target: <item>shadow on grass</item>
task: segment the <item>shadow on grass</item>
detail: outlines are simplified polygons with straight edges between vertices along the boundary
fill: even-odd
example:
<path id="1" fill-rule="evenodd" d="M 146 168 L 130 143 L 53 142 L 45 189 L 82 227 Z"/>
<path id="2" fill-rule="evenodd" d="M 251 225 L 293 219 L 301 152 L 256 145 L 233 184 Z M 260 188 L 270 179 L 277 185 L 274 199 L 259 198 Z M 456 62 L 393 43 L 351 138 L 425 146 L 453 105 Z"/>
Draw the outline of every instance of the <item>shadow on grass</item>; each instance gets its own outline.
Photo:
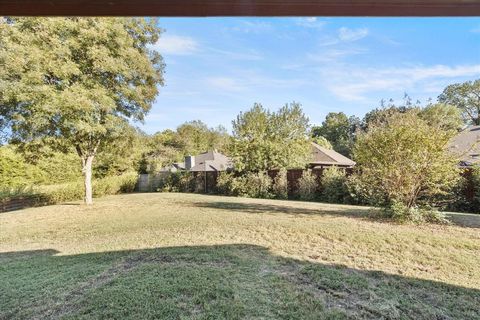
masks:
<path id="1" fill-rule="evenodd" d="M 348 208 L 333 204 L 322 204 L 322 205 L 334 207 L 331 209 L 324 208 L 318 209 L 313 209 L 297 207 L 294 202 L 289 205 L 263 204 L 259 203 L 227 202 L 226 202 L 211 201 L 207 202 L 197 202 L 193 204 L 194 206 L 208 208 L 227 210 L 232 210 L 250 213 L 262 213 L 269 212 L 296 215 L 337 215 L 361 218 L 366 218 L 370 216 L 372 212 L 371 208 L 356 207 L 354 208 Z"/>
<path id="2" fill-rule="evenodd" d="M 460 213 L 446 213 L 447 218 L 454 224 L 459 226 L 473 228 L 480 228 L 480 214 Z"/>
<path id="3" fill-rule="evenodd" d="M 278 213 L 294 215 L 325 215 L 342 216 L 362 219 L 385 223 L 395 223 L 393 220 L 380 218 L 380 209 L 376 208 L 357 206 L 348 206 L 325 203 L 317 203 L 323 208 L 315 209 L 296 207 L 294 203 L 287 205 L 282 205 L 255 203 L 233 202 L 209 201 L 207 202 L 195 202 L 193 205 L 197 207 L 210 208 L 224 210 L 231 210 L 249 213 Z M 447 219 L 454 225 L 472 228 L 480 228 L 480 214 L 446 213 Z"/>
<path id="4" fill-rule="evenodd" d="M 416 319 L 480 319 L 480 290 L 377 272 L 354 269 L 342 266 L 308 262 L 274 256 L 264 246 L 238 245 L 176 247 L 61 256 L 54 250 L 0 253 L 0 319 L 24 318 L 50 319 L 67 318 L 166 319 L 236 319 L 251 318 L 274 319 L 339 319 L 348 318 L 379 319 L 407 318 Z"/>

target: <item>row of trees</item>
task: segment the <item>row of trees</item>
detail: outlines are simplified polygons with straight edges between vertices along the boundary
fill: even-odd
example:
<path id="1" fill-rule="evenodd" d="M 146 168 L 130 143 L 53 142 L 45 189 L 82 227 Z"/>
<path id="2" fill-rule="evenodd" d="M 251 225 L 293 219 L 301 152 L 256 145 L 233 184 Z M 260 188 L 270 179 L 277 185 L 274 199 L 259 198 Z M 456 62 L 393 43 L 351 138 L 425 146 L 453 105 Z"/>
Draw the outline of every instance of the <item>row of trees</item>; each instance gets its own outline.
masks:
<path id="1" fill-rule="evenodd" d="M 154 19 L 130 18 L 5 18 L 0 21 L 0 65 L 0 123 L 1 137 L 16 145 L 14 152 L 21 151 L 27 162 L 35 164 L 44 154 L 75 153 L 79 157 L 85 184 L 85 202 L 92 204 L 92 167 L 96 167 L 98 174 L 109 175 L 135 166 L 141 170 L 155 170 L 164 164 L 214 147 L 221 150 L 233 157 L 237 169 L 244 172 L 286 167 L 297 167 L 305 163 L 308 156 L 308 141 L 313 139 L 342 153 L 360 159 L 374 159 L 373 155 L 362 156 L 355 145 L 369 141 L 366 137 L 390 128 L 402 127 L 402 123 L 421 121 L 418 125 L 433 130 L 430 134 L 451 134 L 462 124 L 461 120 L 479 125 L 480 97 L 480 80 L 448 86 L 439 97 L 437 103 L 421 108 L 407 99 L 401 107 L 389 102 L 367 114 L 363 120 L 340 113 L 330 113 L 323 124 L 310 130 L 308 120 L 297 103 L 287 105 L 273 113 L 257 104 L 251 110 L 241 114 L 233 122 L 233 135 L 229 137 L 224 128 L 212 129 L 200 122 L 191 122 L 179 127 L 176 131 L 165 131 L 150 138 L 132 127 L 131 122 L 143 120 L 163 83 L 164 64 L 161 55 L 152 49 L 162 33 Z M 420 144 L 416 152 L 423 153 L 423 158 L 411 157 L 417 164 L 429 154 Z M 365 164 L 360 160 L 360 168 L 366 168 Z M 425 137 L 416 135 L 415 140 Z M 422 192 L 415 192 L 421 198 Z M 447 139 L 439 138 L 442 143 Z"/>
<path id="2" fill-rule="evenodd" d="M 388 102 L 382 101 L 380 108 L 376 108 L 366 114 L 362 120 L 355 116 L 348 117 L 344 112 L 332 112 L 327 114 L 326 118 L 320 126 L 314 126 L 311 131 L 313 137 L 318 139 L 323 138 L 329 142 L 334 150 L 348 157 L 352 156 L 353 147 L 355 143 L 357 135 L 361 132 L 366 132 L 373 125 L 378 125 L 384 123 L 391 117 L 398 113 L 417 112 L 419 117 L 423 119 L 432 125 L 441 127 L 443 129 L 457 131 L 466 125 L 476 123 L 478 117 L 478 111 L 469 111 L 472 115 L 476 114 L 474 118 L 465 117 L 464 109 L 445 102 L 446 101 L 454 100 L 453 96 L 450 100 L 446 99 L 446 92 L 453 94 L 448 86 L 439 98 L 437 103 L 429 102 L 424 108 L 419 101 L 412 103 L 411 99 L 406 94 L 402 104 L 396 105 L 392 99 Z M 472 94 L 478 94 L 480 98 L 480 80 L 468 83 L 472 90 Z M 477 90 L 474 86 L 478 86 Z"/>

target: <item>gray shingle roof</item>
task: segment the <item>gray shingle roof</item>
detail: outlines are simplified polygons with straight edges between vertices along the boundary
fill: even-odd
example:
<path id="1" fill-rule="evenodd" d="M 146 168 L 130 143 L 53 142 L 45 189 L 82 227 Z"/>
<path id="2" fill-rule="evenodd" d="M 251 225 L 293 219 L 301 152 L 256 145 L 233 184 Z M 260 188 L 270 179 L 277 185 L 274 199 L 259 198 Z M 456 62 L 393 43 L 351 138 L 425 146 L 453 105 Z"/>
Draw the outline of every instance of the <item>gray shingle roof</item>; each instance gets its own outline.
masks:
<path id="1" fill-rule="evenodd" d="M 232 164 L 231 159 L 224 155 L 218 152 L 214 151 L 209 151 L 195 156 L 195 165 L 189 170 L 192 171 L 224 171 L 228 169 L 232 168 Z"/>
<path id="2" fill-rule="evenodd" d="M 312 159 L 310 164 L 319 166 L 324 165 L 329 165 L 346 166 L 350 167 L 355 165 L 356 163 L 352 160 L 331 149 L 327 149 L 317 144 L 312 142 Z"/>
<path id="3" fill-rule="evenodd" d="M 470 166 L 474 164 L 480 164 L 480 126 L 471 126 L 468 127 L 453 138 L 449 145 L 449 150 L 459 157 L 461 164 L 465 166 Z"/>

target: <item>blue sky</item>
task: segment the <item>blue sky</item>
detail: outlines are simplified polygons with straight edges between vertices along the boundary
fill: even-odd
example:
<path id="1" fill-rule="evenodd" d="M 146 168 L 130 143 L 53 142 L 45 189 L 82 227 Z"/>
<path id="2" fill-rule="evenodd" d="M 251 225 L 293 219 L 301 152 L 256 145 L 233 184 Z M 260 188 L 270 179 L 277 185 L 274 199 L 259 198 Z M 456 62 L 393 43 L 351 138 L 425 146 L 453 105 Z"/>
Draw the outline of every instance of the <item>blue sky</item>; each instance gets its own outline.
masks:
<path id="1" fill-rule="evenodd" d="M 480 18 L 304 18 L 162 18 L 158 23 L 165 31 L 155 47 L 162 55 L 166 63 L 165 84 L 144 124 L 139 127 L 149 133 L 176 127 L 186 121 L 199 119 L 211 126 L 223 125 L 230 130 L 232 121 L 240 111 L 248 110 L 256 101 L 273 110 L 293 101 L 301 103 L 312 124 L 320 124 L 328 112 L 343 112 L 361 117 L 374 107 L 378 107 L 381 99 L 393 98 L 400 102 L 405 91 L 415 100 L 435 99 L 445 86 L 452 83 L 480 78 Z"/>

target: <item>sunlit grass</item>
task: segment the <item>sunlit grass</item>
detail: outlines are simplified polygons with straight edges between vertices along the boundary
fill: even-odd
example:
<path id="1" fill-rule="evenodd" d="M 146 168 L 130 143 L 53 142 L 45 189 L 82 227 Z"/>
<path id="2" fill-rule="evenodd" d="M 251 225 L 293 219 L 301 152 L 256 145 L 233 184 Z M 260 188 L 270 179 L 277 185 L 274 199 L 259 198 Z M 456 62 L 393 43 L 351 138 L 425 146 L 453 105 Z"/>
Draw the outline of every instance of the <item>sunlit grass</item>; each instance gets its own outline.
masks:
<path id="1" fill-rule="evenodd" d="M 163 194 L 155 193 L 112 196 L 99 199 L 92 208 L 76 203 L 23 210 L 0 215 L 0 253 L 0 283 L 4 290 L 0 290 L 0 317 L 75 317 L 133 318 L 143 315 L 148 318 L 298 318 L 307 319 L 355 317 L 372 318 L 479 318 L 480 292 L 480 228 L 430 225 L 416 226 L 376 222 L 368 218 L 368 208 L 300 202 L 250 199 L 184 194 Z M 474 225 L 476 216 L 468 216 Z"/>

